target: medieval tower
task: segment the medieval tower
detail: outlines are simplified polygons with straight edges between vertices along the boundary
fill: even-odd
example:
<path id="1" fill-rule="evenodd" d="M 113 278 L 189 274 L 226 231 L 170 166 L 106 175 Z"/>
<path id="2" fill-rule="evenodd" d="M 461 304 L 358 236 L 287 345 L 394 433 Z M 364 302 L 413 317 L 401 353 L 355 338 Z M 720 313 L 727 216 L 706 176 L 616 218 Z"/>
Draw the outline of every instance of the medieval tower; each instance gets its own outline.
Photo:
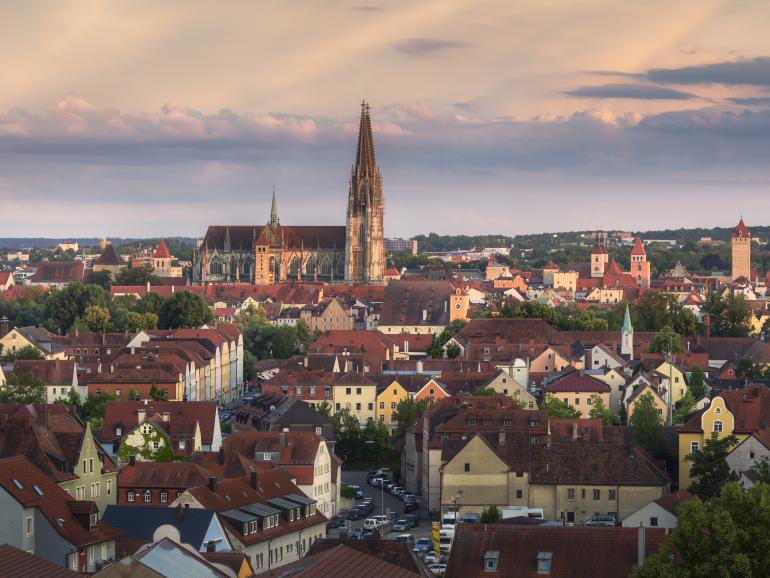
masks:
<path id="1" fill-rule="evenodd" d="M 630 256 L 631 264 L 631 269 L 630 273 L 636 281 L 639 287 L 644 288 L 650 288 L 651 266 L 647 259 L 646 251 L 640 237 L 637 236 Z"/>
<path id="2" fill-rule="evenodd" d="M 356 157 L 350 178 L 346 226 L 345 261 L 345 281 L 356 283 L 377 283 L 384 281 L 385 261 L 383 233 L 384 202 L 383 198 L 381 172 L 376 164 L 369 107 L 364 101 L 362 107 Z"/>
<path id="3" fill-rule="evenodd" d="M 751 276 L 751 263 L 750 259 L 751 239 L 751 234 L 741 217 L 740 221 L 733 231 L 731 240 L 732 258 L 732 281 L 742 277 L 749 281 Z"/>

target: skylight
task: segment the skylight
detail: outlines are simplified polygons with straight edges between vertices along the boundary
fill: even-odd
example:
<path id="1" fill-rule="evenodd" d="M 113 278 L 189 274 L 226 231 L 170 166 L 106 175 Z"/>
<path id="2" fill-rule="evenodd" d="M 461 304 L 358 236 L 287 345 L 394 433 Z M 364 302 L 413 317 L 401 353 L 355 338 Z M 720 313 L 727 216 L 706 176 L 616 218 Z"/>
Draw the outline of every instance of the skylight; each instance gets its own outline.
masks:
<path id="1" fill-rule="evenodd" d="M 39 496 L 43 496 L 44 494 L 41 488 L 36 484 L 32 486 L 35 491 Z"/>
<path id="2" fill-rule="evenodd" d="M 19 491 L 24 489 L 22 484 L 17 479 L 13 478 L 12 481 Z"/>

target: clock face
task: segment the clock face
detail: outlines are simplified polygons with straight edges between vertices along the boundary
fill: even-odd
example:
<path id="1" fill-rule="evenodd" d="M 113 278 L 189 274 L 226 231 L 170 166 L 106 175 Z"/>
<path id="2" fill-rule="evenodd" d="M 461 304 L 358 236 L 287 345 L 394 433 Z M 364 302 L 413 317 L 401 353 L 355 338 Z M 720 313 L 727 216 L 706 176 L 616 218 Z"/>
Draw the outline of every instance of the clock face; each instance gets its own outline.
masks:
<path id="1" fill-rule="evenodd" d="M 455 302 L 455 307 L 457 310 L 461 309 L 461 303 L 457 302 L 456 304 Z"/>

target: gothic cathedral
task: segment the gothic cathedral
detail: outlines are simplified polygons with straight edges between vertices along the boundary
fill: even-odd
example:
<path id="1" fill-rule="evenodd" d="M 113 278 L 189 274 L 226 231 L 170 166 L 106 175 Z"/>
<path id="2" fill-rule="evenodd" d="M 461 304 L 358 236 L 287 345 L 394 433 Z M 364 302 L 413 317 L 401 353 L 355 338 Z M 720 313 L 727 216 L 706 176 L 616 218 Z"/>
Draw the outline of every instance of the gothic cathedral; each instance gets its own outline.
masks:
<path id="1" fill-rule="evenodd" d="M 384 205 L 381 174 L 376 164 L 369 107 L 363 102 L 355 163 L 352 169 L 349 186 L 346 226 L 281 226 L 274 192 L 273 196 L 270 219 L 266 225 L 244 226 L 210 226 L 193 254 L 192 278 L 194 283 L 242 283 L 271 284 L 296 281 L 315 282 L 384 283 L 385 259 L 383 237 Z"/>

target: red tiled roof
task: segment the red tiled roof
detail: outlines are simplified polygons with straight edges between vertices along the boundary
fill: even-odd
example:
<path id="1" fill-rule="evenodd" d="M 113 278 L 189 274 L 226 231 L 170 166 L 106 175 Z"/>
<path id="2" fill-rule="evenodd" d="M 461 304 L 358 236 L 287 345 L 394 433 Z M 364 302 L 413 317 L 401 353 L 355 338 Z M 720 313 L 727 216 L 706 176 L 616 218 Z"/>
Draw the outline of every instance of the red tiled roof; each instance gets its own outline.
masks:
<path id="1" fill-rule="evenodd" d="M 80 261 L 42 261 L 37 264 L 37 271 L 28 279 L 32 283 L 51 283 L 53 284 L 74 282 L 83 280 L 84 268 L 84 264 Z"/>
<path id="2" fill-rule="evenodd" d="M 94 265 L 117 265 L 124 266 L 126 263 L 119 255 L 112 244 L 108 244 L 105 248 L 100 256 L 94 260 Z"/>
<path id="3" fill-rule="evenodd" d="M 732 237 L 751 237 L 750 231 L 746 226 L 741 216 L 741 218 L 739 222 L 733 231 Z"/>
<path id="4" fill-rule="evenodd" d="M 693 495 L 686 490 L 679 490 L 656 500 L 654 502 L 673 515 L 677 517 L 679 508 L 682 504 L 692 499 Z"/>
<path id="5" fill-rule="evenodd" d="M 445 575 L 446 578 L 538 578 L 544 574 L 538 572 L 538 554 L 550 553 L 552 557 L 549 577 L 554 578 L 614 578 L 630 576 L 638 560 L 638 528 L 601 528 L 546 526 L 530 526 L 499 524 L 459 524 L 456 528 L 451 554 Z M 646 556 L 653 554 L 670 539 L 665 530 L 645 529 Z M 485 569 L 484 556 L 489 551 L 498 552 L 497 572 L 490 572 Z"/>
<path id="6" fill-rule="evenodd" d="M 73 571 L 18 549 L 8 544 L 4 544 L 0 546 L 0 566 L 3 578 L 29 578 L 33 576 L 36 578 L 77 578 L 82 575 Z"/>
<path id="7" fill-rule="evenodd" d="M 38 508 L 41 514 L 46 517 L 52 528 L 66 540 L 77 547 L 116 539 L 122 532 L 100 521 L 94 531 L 90 531 L 81 524 L 75 516 L 80 510 L 82 505 L 56 484 L 53 480 L 38 469 L 23 455 L 0 460 L 0 484 L 11 497 L 27 508 Z M 19 489 L 13 480 L 18 481 L 23 489 Z M 34 489 L 35 485 L 41 490 L 40 494 Z M 91 503 L 95 509 L 95 504 Z"/>
<path id="8" fill-rule="evenodd" d="M 167 245 L 164 239 L 162 239 L 157 246 L 154 252 L 153 257 L 159 259 L 166 259 L 171 257 L 171 255 Z"/>
<path id="9" fill-rule="evenodd" d="M 351 544 L 340 544 L 334 547 L 307 556 L 293 563 L 283 566 L 276 570 L 267 572 L 263 576 L 276 578 L 286 576 L 302 578 L 325 578 L 331 576 L 353 576 L 387 578 L 409 578 L 418 577 L 424 574 L 409 570 L 353 548 Z"/>
<path id="10" fill-rule="evenodd" d="M 170 420 L 186 421 L 191 423 L 198 422 L 201 430 L 201 440 L 204 445 L 210 445 L 213 441 L 215 422 L 217 418 L 216 401 L 147 401 L 109 400 L 106 406 L 103 427 L 100 434 L 100 440 L 104 442 L 115 440 L 115 427 L 122 427 L 125 433 L 138 425 L 138 411 L 144 409 L 148 418 L 157 413 L 161 415 L 165 412 L 170 412 Z"/>
<path id="11" fill-rule="evenodd" d="M 608 393 L 612 390 L 606 383 L 587 374 L 582 374 L 578 371 L 572 371 L 566 375 L 551 382 L 547 385 L 544 391 L 547 393 L 564 392 L 585 392 Z"/>
<path id="12" fill-rule="evenodd" d="M 183 490 L 195 486 L 207 483 L 212 473 L 195 463 L 183 462 L 137 462 L 133 465 L 125 466 L 120 471 L 118 477 L 118 486 L 122 488 L 178 488 Z"/>
<path id="13" fill-rule="evenodd" d="M 646 252 L 640 237 L 637 236 L 635 239 L 634 246 L 631 252 L 631 256 L 646 256 Z"/>
<path id="14" fill-rule="evenodd" d="M 30 373 L 35 377 L 41 379 L 47 386 L 67 386 L 72 385 L 75 368 L 75 360 L 16 360 L 13 364 L 13 370 L 7 373 L 12 373 L 18 375 Z"/>
<path id="15" fill-rule="evenodd" d="M 254 431 L 238 431 L 227 437 L 223 444 L 226 450 L 236 452 L 248 458 L 252 458 L 259 453 L 279 453 L 277 465 L 292 474 L 300 485 L 312 485 L 314 477 L 314 464 L 319 444 L 323 443 L 314 432 L 276 432 Z"/>

